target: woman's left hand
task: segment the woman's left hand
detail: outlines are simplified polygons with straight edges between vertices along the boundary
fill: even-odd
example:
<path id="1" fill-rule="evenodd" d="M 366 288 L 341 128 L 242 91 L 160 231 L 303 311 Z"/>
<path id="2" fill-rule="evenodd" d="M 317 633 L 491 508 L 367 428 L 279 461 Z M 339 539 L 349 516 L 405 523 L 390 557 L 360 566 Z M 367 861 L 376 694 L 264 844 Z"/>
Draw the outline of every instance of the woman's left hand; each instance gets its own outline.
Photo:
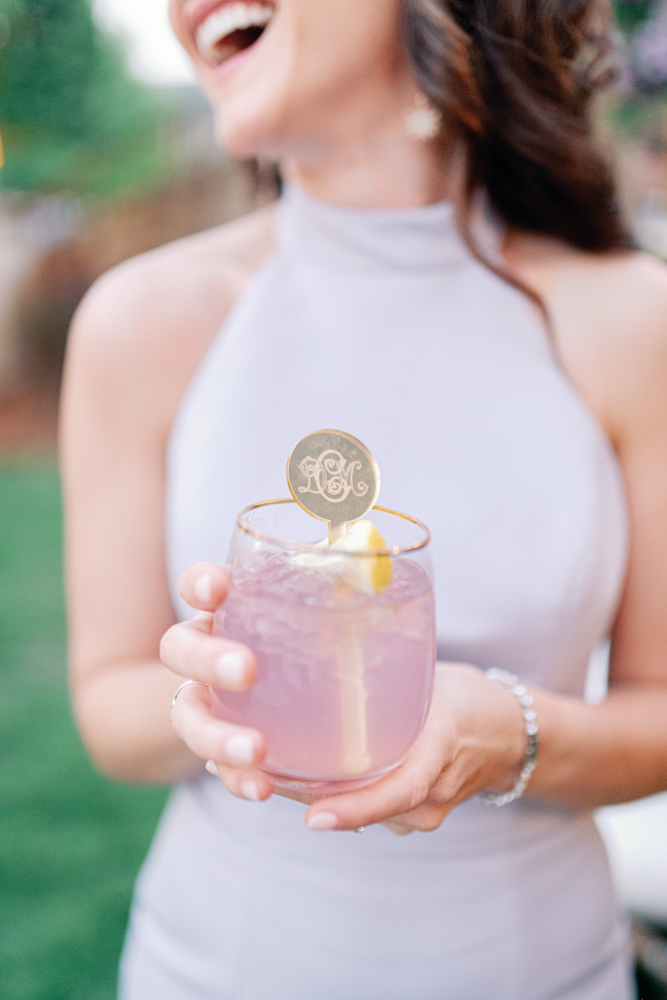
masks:
<path id="1" fill-rule="evenodd" d="M 489 681 L 480 670 L 467 665 L 438 663 L 436 673 L 433 700 L 424 729 L 401 765 L 376 783 L 359 790 L 318 800 L 307 812 L 306 823 L 311 830 L 351 830 L 381 822 L 397 834 L 435 831 L 453 808 L 484 790 L 507 791 L 513 787 L 524 763 L 526 744 L 525 725 L 517 699 L 498 682 Z"/>

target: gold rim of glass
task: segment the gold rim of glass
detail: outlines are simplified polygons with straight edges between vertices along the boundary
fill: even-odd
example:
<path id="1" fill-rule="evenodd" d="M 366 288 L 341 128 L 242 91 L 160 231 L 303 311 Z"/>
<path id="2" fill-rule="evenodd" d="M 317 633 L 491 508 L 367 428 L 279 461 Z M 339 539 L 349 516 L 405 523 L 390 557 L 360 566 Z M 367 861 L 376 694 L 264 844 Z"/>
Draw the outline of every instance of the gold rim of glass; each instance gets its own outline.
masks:
<path id="1" fill-rule="evenodd" d="M 291 504 L 302 509 L 292 497 L 254 503 L 243 509 L 237 517 L 237 527 L 244 532 L 257 540 L 285 548 L 300 551 L 311 551 L 322 554 L 323 550 L 317 543 L 298 542 L 294 540 L 283 539 L 270 536 L 243 523 L 243 517 L 255 510 L 266 507 L 284 504 Z M 431 537 L 430 531 L 426 525 L 418 519 L 394 510 L 376 505 L 371 510 L 389 514 L 410 522 L 422 530 L 425 537 L 420 541 L 408 545 L 392 547 L 380 550 L 363 550 L 356 552 L 346 552 L 342 550 L 336 550 L 336 556 L 341 555 L 355 557 L 363 556 L 398 555 L 423 549 L 430 543 Z"/>

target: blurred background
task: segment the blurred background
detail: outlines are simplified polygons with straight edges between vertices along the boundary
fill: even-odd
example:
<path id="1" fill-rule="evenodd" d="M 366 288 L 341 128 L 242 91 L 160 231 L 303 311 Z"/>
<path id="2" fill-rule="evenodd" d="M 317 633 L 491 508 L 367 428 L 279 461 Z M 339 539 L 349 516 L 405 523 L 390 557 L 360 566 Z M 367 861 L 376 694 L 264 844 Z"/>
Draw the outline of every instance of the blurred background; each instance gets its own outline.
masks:
<path id="1" fill-rule="evenodd" d="M 165 790 L 117 786 L 92 771 L 75 733 L 68 708 L 61 555 L 61 505 L 55 450 L 58 392 L 68 327 L 78 301 L 98 275 L 121 260 L 165 242 L 231 219 L 274 196 L 274 180 L 271 165 L 235 161 L 215 145 L 210 111 L 195 85 L 191 67 L 171 36 L 163 0 L 0 0 L 0 293 L 0 748 L 0 997 L 4 1000 L 111 1000 L 132 886 L 166 797 Z M 600 109 L 601 126 L 614 152 L 625 210 L 640 245 L 667 260 L 667 0 L 617 0 L 619 81 Z M 667 796 L 601 812 L 599 818 L 623 901 L 633 918 L 643 1000 L 667 1000 Z M 604 687 L 604 653 L 592 665 L 590 697 L 600 697 Z"/>

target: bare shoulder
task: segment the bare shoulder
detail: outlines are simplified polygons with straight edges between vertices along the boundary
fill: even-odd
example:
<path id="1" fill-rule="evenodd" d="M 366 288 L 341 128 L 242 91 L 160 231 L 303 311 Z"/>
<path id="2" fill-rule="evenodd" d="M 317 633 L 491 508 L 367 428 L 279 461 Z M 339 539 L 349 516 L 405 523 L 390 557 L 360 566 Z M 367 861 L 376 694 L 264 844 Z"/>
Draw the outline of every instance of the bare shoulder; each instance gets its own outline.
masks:
<path id="1" fill-rule="evenodd" d="M 644 425 L 648 413 L 655 417 L 659 409 L 666 409 L 661 417 L 667 419 L 667 264 L 640 252 L 599 255 L 581 253 L 543 241 L 533 241 L 524 245 L 511 261 L 526 281 L 543 296 L 552 317 L 556 341 L 565 369 L 617 443 L 637 426 Z"/>
<path id="2" fill-rule="evenodd" d="M 124 391 L 131 393 L 134 384 L 151 398 L 154 407 L 168 415 L 173 409 L 232 305 L 273 250 L 273 209 L 268 207 L 229 224 L 173 242 L 121 264 L 100 278 L 85 296 L 73 323 L 66 375 L 66 385 L 82 368 L 86 377 L 122 382 Z"/>

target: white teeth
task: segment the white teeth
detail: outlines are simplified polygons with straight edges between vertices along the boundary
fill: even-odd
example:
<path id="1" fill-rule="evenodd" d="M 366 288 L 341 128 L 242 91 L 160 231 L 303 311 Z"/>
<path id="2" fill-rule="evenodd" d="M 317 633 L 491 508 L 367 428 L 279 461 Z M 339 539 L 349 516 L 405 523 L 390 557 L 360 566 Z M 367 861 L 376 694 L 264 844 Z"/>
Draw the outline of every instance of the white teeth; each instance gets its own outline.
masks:
<path id="1" fill-rule="evenodd" d="M 274 7 L 259 3 L 253 3 L 235 2 L 224 6 L 213 12 L 200 26 L 196 37 L 198 49 L 203 56 L 209 58 L 215 53 L 215 47 L 229 35 L 238 30 L 246 29 L 250 27 L 264 27 L 271 19 Z"/>

